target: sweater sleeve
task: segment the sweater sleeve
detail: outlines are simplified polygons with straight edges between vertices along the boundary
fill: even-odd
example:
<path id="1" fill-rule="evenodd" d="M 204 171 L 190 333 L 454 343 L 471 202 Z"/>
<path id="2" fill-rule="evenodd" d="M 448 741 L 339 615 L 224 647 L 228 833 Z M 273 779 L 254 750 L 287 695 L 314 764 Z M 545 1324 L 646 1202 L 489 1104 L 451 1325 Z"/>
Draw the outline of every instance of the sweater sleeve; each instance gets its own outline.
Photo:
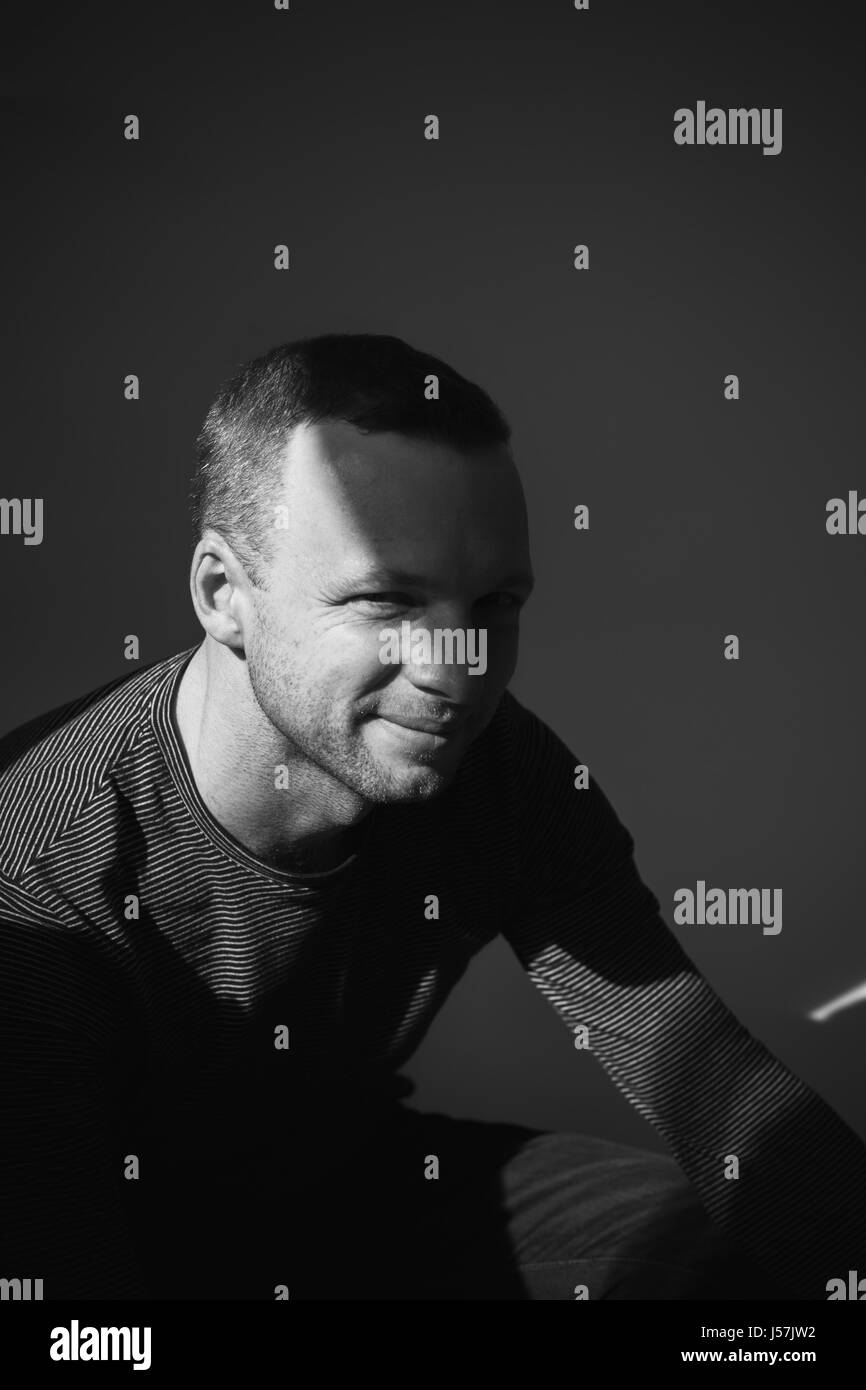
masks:
<path id="1" fill-rule="evenodd" d="M 571 1031 L 586 1028 L 585 1042 L 619 1090 L 664 1139 L 713 1220 L 793 1296 L 826 1300 L 827 1281 L 862 1266 L 866 1253 L 866 1148 L 851 1128 L 740 1023 L 689 958 L 661 916 L 659 902 L 640 877 L 634 861 L 634 842 L 591 773 L 587 789 L 574 788 L 577 758 L 542 721 L 512 699 L 510 706 L 515 804 L 523 849 L 521 906 L 507 934 L 519 961 Z M 738 1177 L 729 1161 L 738 1158 Z"/>
<path id="2" fill-rule="evenodd" d="M 43 1280 L 43 1299 L 119 1299 L 148 1297 L 127 1224 L 122 1192 L 124 1157 L 115 1138 L 111 1121 L 112 1051 L 120 1045 L 115 1021 L 120 1003 L 109 977 L 91 957 L 84 942 L 60 926 L 0 921 L 0 1100 L 3 1140 L 0 1150 L 0 1261 L 4 1277 Z"/>

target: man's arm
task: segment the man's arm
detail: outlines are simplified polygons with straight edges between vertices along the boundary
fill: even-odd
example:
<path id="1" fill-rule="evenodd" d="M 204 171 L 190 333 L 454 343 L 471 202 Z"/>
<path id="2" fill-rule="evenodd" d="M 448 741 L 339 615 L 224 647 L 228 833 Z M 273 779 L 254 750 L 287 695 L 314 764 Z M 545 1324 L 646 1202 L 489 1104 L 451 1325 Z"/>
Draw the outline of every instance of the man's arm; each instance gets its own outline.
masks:
<path id="1" fill-rule="evenodd" d="M 119 1042 L 114 1021 L 118 1005 L 109 976 L 100 969 L 80 940 L 61 927 L 0 922 L 0 1113 L 3 1119 L 0 1146 L 0 1277 L 43 1280 L 43 1298 L 127 1299 L 147 1297 L 145 1282 L 137 1265 L 122 1203 L 123 1160 L 109 1120 L 111 1053 Z"/>
<path id="2" fill-rule="evenodd" d="M 574 789 L 574 768 L 579 761 L 542 721 L 515 703 L 512 713 L 518 772 L 515 794 L 522 805 L 525 899 L 507 936 L 524 967 L 570 1029 L 587 1028 L 587 1045 L 619 1089 L 664 1138 L 713 1219 L 784 1286 L 806 1299 L 826 1299 L 826 1281 L 866 1267 L 866 1148 L 849 1126 L 736 1019 L 690 960 L 662 918 L 658 902 L 635 869 L 633 841 L 592 775 L 587 790 Z"/>

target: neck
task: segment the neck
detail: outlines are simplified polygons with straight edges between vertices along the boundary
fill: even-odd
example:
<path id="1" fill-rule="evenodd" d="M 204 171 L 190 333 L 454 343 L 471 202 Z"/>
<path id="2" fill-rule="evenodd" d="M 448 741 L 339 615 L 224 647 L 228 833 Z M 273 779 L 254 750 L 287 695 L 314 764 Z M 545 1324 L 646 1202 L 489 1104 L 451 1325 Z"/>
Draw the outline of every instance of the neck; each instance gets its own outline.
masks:
<path id="1" fill-rule="evenodd" d="M 368 802 L 315 766 L 266 718 L 251 689 L 246 661 L 207 636 L 185 669 L 176 693 L 174 718 L 198 792 L 213 817 L 248 850 L 275 866 L 316 872 L 340 864 L 352 850 L 353 830 L 371 811 Z M 286 789 L 276 785 L 276 768 L 287 767 Z"/>

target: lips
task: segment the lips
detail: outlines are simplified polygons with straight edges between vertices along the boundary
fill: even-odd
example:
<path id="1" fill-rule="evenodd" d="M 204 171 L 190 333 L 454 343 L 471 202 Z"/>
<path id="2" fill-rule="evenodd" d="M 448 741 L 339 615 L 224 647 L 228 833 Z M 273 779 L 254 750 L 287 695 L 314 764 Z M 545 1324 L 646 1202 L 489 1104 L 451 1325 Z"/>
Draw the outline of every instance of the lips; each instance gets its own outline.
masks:
<path id="1" fill-rule="evenodd" d="M 388 722 L 413 731 L 447 737 L 453 734 L 460 728 L 462 721 L 456 717 L 449 720 L 438 720 L 430 718 L 412 718 L 404 716 L 380 715 L 379 717 L 384 719 Z"/>

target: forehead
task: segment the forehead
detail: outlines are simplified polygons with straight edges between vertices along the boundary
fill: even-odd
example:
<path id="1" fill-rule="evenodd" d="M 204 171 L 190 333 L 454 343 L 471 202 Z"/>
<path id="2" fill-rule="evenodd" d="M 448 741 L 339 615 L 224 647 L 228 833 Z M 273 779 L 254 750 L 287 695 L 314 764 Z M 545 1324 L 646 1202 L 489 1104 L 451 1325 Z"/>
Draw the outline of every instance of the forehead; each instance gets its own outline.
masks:
<path id="1" fill-rule="evenodd" d="M 466 570 L 527 558 L 526 513 L 520 480 L 508 449 L 500 445 L 464 452 L 445 445 L 413 439 L 391 432 L 365 434 L 345 422 L 328 421 L 296 428 L 287 444 L 283 475 L 288 516 L 287 540 L 296 557 L 324 558 L 341 571 L 375 560 L 403 569 Z"/>

